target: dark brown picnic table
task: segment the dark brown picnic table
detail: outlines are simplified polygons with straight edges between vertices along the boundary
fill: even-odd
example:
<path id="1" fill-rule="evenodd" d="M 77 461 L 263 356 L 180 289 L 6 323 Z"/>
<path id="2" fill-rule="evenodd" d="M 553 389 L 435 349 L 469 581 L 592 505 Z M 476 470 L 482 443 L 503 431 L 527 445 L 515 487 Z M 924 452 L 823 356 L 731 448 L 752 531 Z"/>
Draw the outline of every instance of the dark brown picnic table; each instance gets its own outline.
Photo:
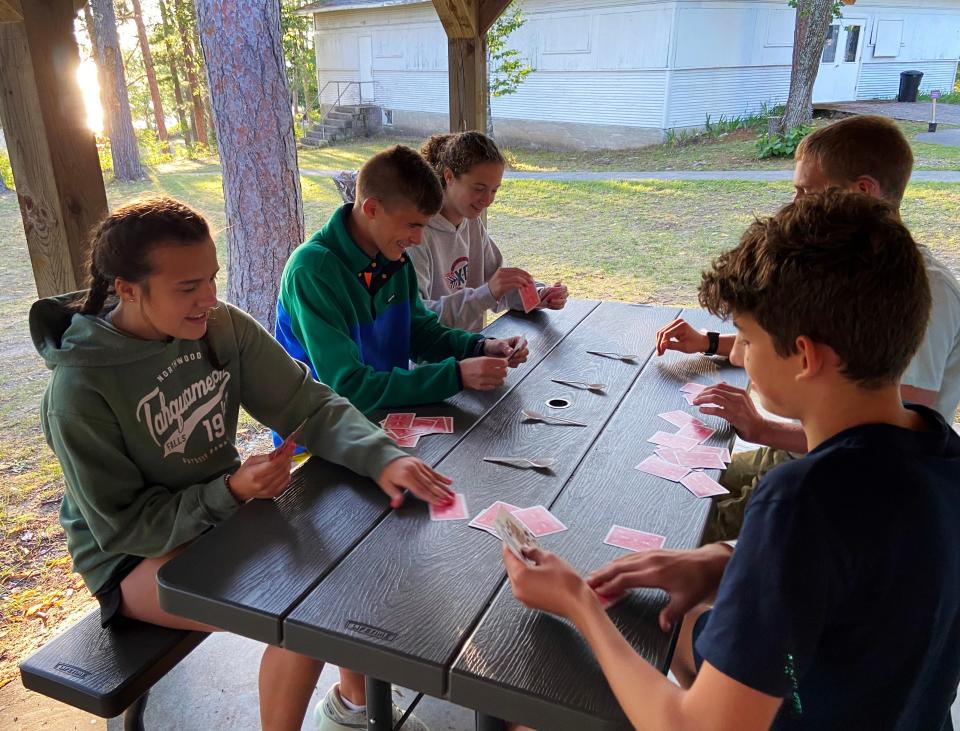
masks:
<path id="1" fill-rule="evenodd" d="M 290 490 L 274 501 L 251 501 L 168 563 L 159 574 L 160 603 L 168 611 L 368 674 L 369 729 L 388 729 L 391 682 L 477 710 L 478 728 L 496 728 L 500 717 L 542 729 L 615 729 L 629 727 L 585 641 L 563 620 L 524 608 L 511 596 L 497 539 L 460 521 L 431 522 L 425 504 L 411 499 L 397 512 L 373 482 L 314 457 L 296 472 Z M 511 371 L 506 386 L 491 392 L 464 392 L 443 403 L 414 409 L 419 415 L 451 415 L 455 433 L 423 437 L 414 453 L 454 480 L 454 489 L 465 494 L 471 517 L 499 499 L 520 506 L 546 505 L 569 529 L 539 541 L 585 572 L 625 553 L 602 542 L 613 524 L 664 535 L 667 548 L 693 548 L 700 542 L 712 501 L 695 497 L 680 485 L 632 469 L 655 448 L 646 438 L 658 430 L 674 431 L 657 413 L 688 408 L 678 389 L 687 381 L 745 383 L 745 374 L 719 358 L 654 353 L 655 330 L 681 315 L 695 326 L 719 329 L 719 323 L 702 311 L 572 299 L 564 310 L 505 314 L 485 330 L 490 336 L 526 335 L 530 344 L 529 362 Z M 643 589 L 609 611 L 635 649 L 666 673 L 675 637 L 660 631 L 656 619 L 667 598 L 662 591 Z M 557 461 L 550 471 L 524 470 L 482 461 L 485 456 L 554 457 Z M 523 407 L 586 423 L 585 427 L 545 425 L 522 420 Z M 719 419 L 700 417 L 718 430 L 708 444 L 727 445 L 733 434 Z M 553 383 L 554 378 L 607 384 L 602 394 Z M 638 355 L 634 363 L 587 354 L 587 349 Z M 556 396 L 570 400 L 570 408 L 552 412 L 545 403 Z"/>

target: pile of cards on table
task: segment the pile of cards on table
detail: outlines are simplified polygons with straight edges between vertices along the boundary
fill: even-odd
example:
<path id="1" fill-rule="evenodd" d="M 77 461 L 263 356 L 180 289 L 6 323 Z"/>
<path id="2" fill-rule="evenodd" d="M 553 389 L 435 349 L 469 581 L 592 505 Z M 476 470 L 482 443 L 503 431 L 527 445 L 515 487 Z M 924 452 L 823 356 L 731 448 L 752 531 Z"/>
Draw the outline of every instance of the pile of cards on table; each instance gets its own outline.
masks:
<path id="1" fill-rule="evenodd" d="M 674 432 L 658 431 L 647 440 L 657 445 L 656 455 L 648 457 L 634 468 L 665 479 L 680 483 L 699 498 L 728 493 L 725 488 L 701 470 L 706 468 L 722 470 L 731 459 L 729 449 L 705 446 L 701 444 L 716 432 L 703 422 L 687 412 L 676 410 L 658 416 L 679 429 Z M 691 383 L 680 388 L 688 402 L 707 386 Z"/>
<path id="2" fill-rule="evenodd" d="M 423 417 L 417 417 L 415 413 L 392 413 L 379 423 L 388 436 L 396 442 L 398 446 L 407 448 L 416 446 L 421 436 L 433 434 L 444 434 L 453 433 L 453 418 L 449 416 Z"/>
<path id="3" fill-rule="evenodd" d="M 526 508 L 521 508 L 502 501 L 497 501 L 481 512 L 469 523 L 470 527 L 477 528 L 496 536 L 498 535 L 494 525 L 497 514 L 502 509 L 516 517 L 533 536 L 540 537 L 567 530 L 567 527 L 546 508 L 540 505 Z"/>

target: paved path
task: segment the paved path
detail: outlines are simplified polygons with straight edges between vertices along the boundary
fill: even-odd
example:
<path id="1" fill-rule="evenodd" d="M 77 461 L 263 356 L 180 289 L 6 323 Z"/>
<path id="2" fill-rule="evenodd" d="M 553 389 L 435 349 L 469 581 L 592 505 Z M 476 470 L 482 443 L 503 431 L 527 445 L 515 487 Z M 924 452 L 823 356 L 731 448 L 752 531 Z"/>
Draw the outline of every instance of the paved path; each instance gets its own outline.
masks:
<path id="1" fill-rule="evenodd" d="M 920 133 L 916 135 L 915 139 L 923 142 L 942 145 L 952 147 L 960 147 L 960 129 L 941 129 L 934 133 Z"/>
<path id="2" fill-rule="evenodd" d="M 560 172 L 528 172 L 508 171 L 504 176 L 509 179 L 522 179 L 568 181 L 615 180 L 733 180 L 756 181 L 792 181 L 792 170 L 744 171 L 680 171 L 611 171 L 589 172 L 582 171 Z M 912 178 L 913 182 L 943 182 L 960 183 L 960 171 L 921 171 L 914 171 Z M 342 171 L 331 170 L 300 168 L 301 175 L 332 176 Z"/>
<path id="3" fill-rule="evenodd" d="M 860 101 L 856 102 L 830 103 L 813 105 L 816 110 L 829 110 L 849 114 L 875 114 L 906 121 L 925 122 L 930 121 L 932 102 L 926 101 L 912 103 L 892 101 Z M 960 105 L 937 103 L 937 119 L 940 124 L 960 124 Z"/>

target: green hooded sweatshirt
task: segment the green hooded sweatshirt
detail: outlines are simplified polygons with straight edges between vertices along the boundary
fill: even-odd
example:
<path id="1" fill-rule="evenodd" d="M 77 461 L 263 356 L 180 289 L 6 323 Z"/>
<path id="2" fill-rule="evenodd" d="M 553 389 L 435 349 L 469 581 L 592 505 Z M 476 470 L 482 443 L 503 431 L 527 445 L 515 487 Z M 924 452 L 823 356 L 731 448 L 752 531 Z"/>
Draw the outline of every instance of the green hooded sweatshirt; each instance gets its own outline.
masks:
<path id="1" fill-rule="evenodd" d="M 33 343 L 53 373 L 41 404 L 41 423 L 47 441 L 61 462 L 66 484 L 60 515 L 75 569 L 95 594 L 131 559 L 164 555 L 230 515 L 238 506 L 223 478 L 241 465 L 235 444 L 238 413 L 241 405 L 259 422 L 284 435 L 309 418 L 299 441 L 312 453 L 374 479 L 390 461 L 407 455 L 343 398 L 313 379 L 304 365 L 290 358 L 279 344 L 250 316 L 224 302 L 211 312 L 204 340 L 147 341 L 122 333 L 101 317 L 74 313 L 76 294 L 37 301 L 29 312 Z"/>

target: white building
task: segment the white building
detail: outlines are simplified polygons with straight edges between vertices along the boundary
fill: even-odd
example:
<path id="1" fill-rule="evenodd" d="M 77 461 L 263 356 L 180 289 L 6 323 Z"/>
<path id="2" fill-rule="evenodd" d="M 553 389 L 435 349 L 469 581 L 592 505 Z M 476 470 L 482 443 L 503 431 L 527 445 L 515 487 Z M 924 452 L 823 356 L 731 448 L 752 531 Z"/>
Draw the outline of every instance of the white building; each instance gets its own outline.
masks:
<path id="1" fill-rule="evenodd" d="M 747 115 L 784 101 L 789 87 L 795 12 L 784 0 L 521 0 L 527 23 L 510 38 L 510 46 L 519 50 L 534 68 L 517 93 L 491 101 L 498 139 L 580 147 L 621 147 L 661 141 L 664 130 L 702 127 L 708 113 L 713 120 Z M 346 89 L 340 104 L 371 101 L 384 109 L 384 123 L 401 131 L 424 133 L 448 129 L 447 39 L 431 2 L 418 0 L 320 0 L 300 11 L 313 14 L 320 89 L 329 81 L 363 81 Z M 814 102 L 896 97 L 901 71 L 915 69 L 924 72 L 921 90 L 953 88 L 960 51 L 960 3 L 955 0 L 856 0 L 831 27 L 814 91 Z M 337 101 L 336 85 L 329 84 L 320 101 L 331 105 Z"/>

